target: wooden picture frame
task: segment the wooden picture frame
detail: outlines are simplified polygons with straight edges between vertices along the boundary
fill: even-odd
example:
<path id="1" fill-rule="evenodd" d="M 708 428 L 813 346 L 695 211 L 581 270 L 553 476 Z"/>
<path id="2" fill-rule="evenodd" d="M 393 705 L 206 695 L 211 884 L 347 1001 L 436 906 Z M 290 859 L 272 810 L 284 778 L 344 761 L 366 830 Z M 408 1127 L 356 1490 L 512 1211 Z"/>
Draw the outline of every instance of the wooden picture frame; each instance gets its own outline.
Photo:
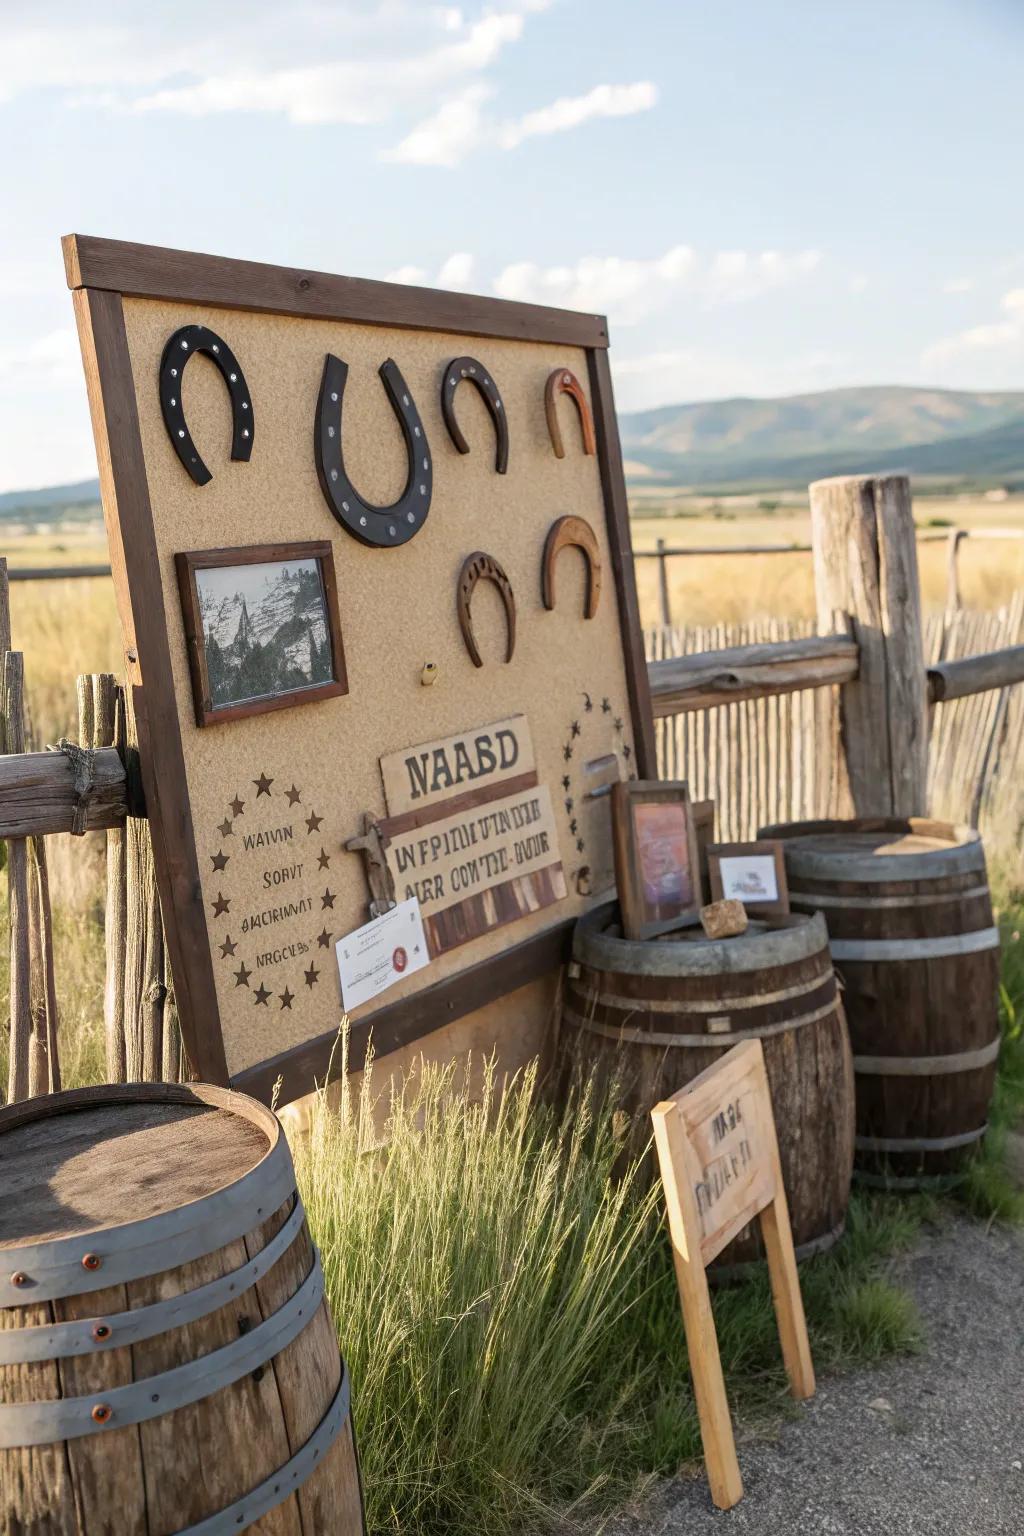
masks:
<path id="1" fill-rule="evenodd" d="M 751 916 L 779 916 L 789 914 L 790 908 L 783 842 L 774 840 L 756 840 L 750 842 L 709 844 L 707 848 L 708 868 L 712 901 L 718 901 L 732 897 L 741 901 Z M 776 896 L 771 899 L 748 898 L 723 875 L 722 862 L 746 859 L 762 860 L 772 859 Z"/>
<path id="2" fill-rule="evenodd" d="M 699 847 L 693 808 L 686 783 L 642 780 L 617 783 L 612 786 L 613 839 L 617 885 L 624 937 L 635 940 L 651 938 L 698 921 L 702 900 Z"/>
<path id="3" fill-rule="evenodd" d="M 332 545 L 327 541 L 311 541 L 180 552 L 175 557 L 197 726 L 204 727 L 348 694 L 348 685 L 340 622 Z M 202 573 L 251 566 L 294 565 L 314 562 L 318 568 L 323 604 L 326 637 L 330 645 L 330 680 L 250 696 L 218 705 L 214 700 L 210 675 L 207 637 L 204 629 L 200 589 Z"/>
<path id="4" fill-rule="evenodd" d="M 197 828 L 189 793 L 173 634 L 166 618 L 165 575 L 154 522 L 155 489 L 144 448 L 139 399 L 156 381 L 132 355 L 130 329 L 141 300 L 184 306 L 184 320 L 207 308 L 283 318 L 534 344 L 547 352 L 563 347 L 581 350 L 594 421 L 597 481 L 617 610 L 617 630 L 636 771 L 648 778 L 657 772 L 651 700 L 639 613 L 623 467 L 612 385 L 607 322 L 599 315 L 74 234 L 63 240 L 66 276 L 73 298 L 97 452 L 103 505 L 126 660 L 125 681 L 138 728 L 140 772 L 153 844 L 155 871 L 183 1039 L 191 1068 L 203 1081 L 226 1084 L 282 1105 L 306 1093 L 328 1069 L 336 1044 L 336 1025 L 229 1072 L 207 917 L 197 896 L 202 884 Z M 536 931 L 372 1011 L 352 1024 L 347 1057 L 350 1071 L 362 1069 L 371 1040 L 379 1058 L 557 971 L 569 954 L 576 916 L 557 916 Z M 319 340 L 311 355 L 322 368 L 324 346 Z"/>

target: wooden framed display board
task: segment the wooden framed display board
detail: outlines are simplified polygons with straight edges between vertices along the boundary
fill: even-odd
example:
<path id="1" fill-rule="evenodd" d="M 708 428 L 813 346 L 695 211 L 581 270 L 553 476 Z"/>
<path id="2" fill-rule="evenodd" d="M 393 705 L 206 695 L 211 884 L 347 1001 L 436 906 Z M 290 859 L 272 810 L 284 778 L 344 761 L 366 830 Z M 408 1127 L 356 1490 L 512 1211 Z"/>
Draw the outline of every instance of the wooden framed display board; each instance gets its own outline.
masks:
<path id="1" fill-rule="evenodd" d="M 418 896 L 430 956 L 353 1014 L 349 1066 L 361 1067 L 369 1037 L 379 1058 L 551 974 L 561 963 L 573 922 L 611 883 L 610 784 L 657 771 L 604 319 L 590 315 L 70 235 L 63 245 L 81 339 L 160 893 L 185 1045 L 196 1074 L 268 1098 L 280 1073 L 283 1103 L 308 1091 L 326 1068 L 343 1010 L 334 946 L 393 901 Z"/>

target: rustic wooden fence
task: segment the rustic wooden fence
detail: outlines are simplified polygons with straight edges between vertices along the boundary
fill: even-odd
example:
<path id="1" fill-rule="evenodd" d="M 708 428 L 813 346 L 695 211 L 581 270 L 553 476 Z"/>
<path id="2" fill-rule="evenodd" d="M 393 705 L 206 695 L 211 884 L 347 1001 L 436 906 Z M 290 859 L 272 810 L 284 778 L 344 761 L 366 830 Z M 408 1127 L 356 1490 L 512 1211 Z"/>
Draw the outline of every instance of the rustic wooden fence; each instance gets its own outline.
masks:
<path id="1" fill-rule="evenodd" d="M 815 625 L 768 620 L 736 630 L 721 626 L 683 632 L 664 627 L 649 634 L 648 668 L 662 775 L 689 779 L 694 797 L 716 800 L 720 837 L 749 836 L 761 823 L 827 815 L 906 816 L 933 812 L 960 820 L 1004 817 L 1016 843 L 1024 807 L 1017 783 L 1024 724 L 1024 613 L 1024 597 L 994 616 L 951 613 L 927 626 L 922 623 L 909 485 L 904 476 L 826 480 L 811 487 L 812 541 L 818 611 Z M 0 648 L 2 655 L 0 786 L 0 838 L 7 841 L 11 975 L 9 1100 L 57 1087 L 60 1077 L 45 836 L 60 833 L 104 833 L 106 840 L 106 1068 L 110 1081 L 186 1077 L 139 780 L 129 698 L 106 673 L 79 680 L 79 740 L 46 752 L 25 752 L 22 708 L 23 660 L 11 647 L 5 569 L 0 561 Z"/>

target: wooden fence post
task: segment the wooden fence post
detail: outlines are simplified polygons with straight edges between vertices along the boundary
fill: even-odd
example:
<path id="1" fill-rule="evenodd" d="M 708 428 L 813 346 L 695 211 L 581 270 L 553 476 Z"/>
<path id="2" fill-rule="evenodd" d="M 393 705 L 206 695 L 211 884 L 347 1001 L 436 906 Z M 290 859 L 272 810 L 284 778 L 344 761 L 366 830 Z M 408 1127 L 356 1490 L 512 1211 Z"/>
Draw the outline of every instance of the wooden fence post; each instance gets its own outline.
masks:
<path id="1" fill-rule="evenodd" d="M 955 528 L 950 530 L 948 538 L 946 611 L 951 612 L 958 610 L 961 605 L 958 561 L 959 547 L 966 535 L 966 530 Z"/>
<path id="2" fill-rule="evenodd" d="M 854 814 L 861 816 L 914 816 L 926 812 L 928 717 L 917 557 L 909 481 L 905 475 L 838 477 L 810 485 L 813 554 L 819 627 L 833 627 L 836 608 L 850 615 L 860 654 L 859 677 L 843 686 L 841 696 L 842 734 Z"/>
<path id="3" fill-rule="evenodd" d="M 127 1080 L 124 1012 L 126 909 L 125 830 L 119 826 L 106 832 L 106 889 L 104 913 L 105 945 L 105 976 L 104 1009 L 107 1082 L 120 1084 Z M 124 709 L 119 700 L 119 691 L 114 674 L 102 673 L 79 679 L 80 700 L 86 690 L 91 701 L 91 712 L 80 711 L 80 742 L 83 747 L 115 747 L 124 755 L 125 741 Z"/>
<path id="4" fill-rule="evenodd" d="M 662 626 L 667 627 L 671 625 L 671 607 L 668 580 L 667 558 L 665 540 L 659 536 L 656 545 L 658 557 L 659 622 Z"/>

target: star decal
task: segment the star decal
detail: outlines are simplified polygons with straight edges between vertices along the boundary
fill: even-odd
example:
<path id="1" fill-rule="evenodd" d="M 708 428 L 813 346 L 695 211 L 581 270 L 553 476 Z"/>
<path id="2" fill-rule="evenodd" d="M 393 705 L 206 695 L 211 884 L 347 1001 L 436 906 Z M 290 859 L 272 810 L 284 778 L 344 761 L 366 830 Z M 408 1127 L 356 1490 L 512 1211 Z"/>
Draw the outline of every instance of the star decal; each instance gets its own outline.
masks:
<path id="1" fill-rule="evenodd" d="M 571 727 L 571 734 L 572 738 L 576 738 L 580 736 L 581 728 L 578 721 L 573 721 Z"/>
<path id="2" fill-rule="evenodd" d="M 631 748 L 629 744 L 625 743 L 622 749 L 624 758 L 628 761 L 631 756 Z"/>
<path id="3" fill-rule="evenodd" d="M 304 974 L 306 985 L 311 988 L 315 985 L 318 980 L 320 974 L 311 962 L 310 968 Z"/>
<path id="4" fill-rule="evenodd" d="M 574 801 L 571 797 L 567 797 L 564 802 L 566 813 L 571 814 L 574 807 Z"/>
<path id="5" fill-rule="evenodd" d="M 616 717 L 614 721 L 614 729 L 617 733 L 621 733 L 623 729 L 623 721 L 620 717 Z"/>
<path id="6" fill-rule="evenodd" d="M 214 871 L 222 871 L 225 869 L 229 856 L 222 851 L 211 856 Z"/>
<path id="7" fill-rule="evenodd" d="M 233 957 L 236 951 L 237 946 L 228 935 L 220 947 L 221 958 Z"/>
<path id="8" fill-rule="evenodd" d="M 571 743 L 567 743 L 563 749 L 563 756 L 565 761 L 567 762 L 571 760 L 573 755 L 573 749 Z"/>
<path id="9" fill-rule="evenodd" d="M 217 827 L 222 837 L 233 834 L 233 825 L 231 819 L 226 819 Z"/>
<path id="10" fill-rule="evenodd" d="M 569 775 L 565 775 L 562 780 L 562 788 L 567 791 L 571 788 L 571 780 Z"/>
<path id="11" fill-rule="evenodd" d="M 290 789 L 285 792 L 288 800 L 289 805 L 294 805 L 300 802 L 300 792 L 293 784 Z"/>
<path id="12" fill-rule="evenodd" d="M 570 832 L 573 837 L 578 833 L 578 822 L 574 817 L 569 824 Z"/>
<path id="13" fill-rule="evenodd" d="M 606 697 L 602 699 L 601 709 L 603 714 L 607 714 L 611 712 L 612 707 L 608 698 Z"/>
<path id="14" fill-rule="evenodd" d="M 582 837 L 578 837 L 576 840 L 576 848 L 578 852 L 582 853 L 585 847 L 585 843 Z"/>
<path id="15" fill-rule="evenodd" d="M 322 898 L 322 909 L 333 908 L 336 893 L 332 893 L 329 888 L 326 888 Z"/>
<path id="16" fill-rule="evenodd" d="M 213 904 L 213 914 L 215 917 L 227 914 L 230 906 L 230 900 L 224 897 L 222 893 L 218 892 L 217 898 Z"/>
<path id="17" fill-rule="evenodd" d="M 310 815 L 306 820 L 307 831 L 311 834 L 319 829 L 322 823 L 323 818 L 319 816 L 312 810 Z"/>
<path id="18" fill-rule="evenodd" d="M 271 796 L 271 791 L 270 786 L 274 782 L 273 778 L 267 777 L 265 773 L 261 773 L 259 778 L 252 781 L 257 789 L 257 799 L 263 795 Z"/>
<path id="19" fill-rule="evenodd" d="M 318 868 L 321 870 L 330 866 L 330 858 L 323 846 L 320 851 L 318 862 Z"/>
<path id="20" fill-rule="evenodd" d="M 230 808 L 234 817 L 242 816 L 245 803 L 236 793 L 235 797 L 230 803 Z"/>
<path id="21" fill-rule="evenodd" d="M 259 987 L 253 995 L 255 1004 L 258 1005 L 268 1006 L 270 996 L 273 994 L 261 983 Z"/>
<path id="22" fill-rule="evenodd" d="M 332 935 L 325 927 L 319 935 L 317 940 L 319 947 L 329 948 L 330 942 Z"/>
<path id="23" fill-rule="evenodd" d="M 294 998 L 287 985 L 284 991 L 280 996 L 281 1009 L 290 1009 Z"/>
<path id="24" fill-rule="evenodd" d="M 593 702 L 589 694 L 589 693 L 584 692 L 583 696 L 584 700 L 584 710 L 588 713 L 593 711 Z"/>
<path id="25" fill-rule="evenodd" d="M 251 972 L 245 965 L 243 961 L 239 970 L 235 972 L 236 986 L 244 986 L 248 987 Z"/>

